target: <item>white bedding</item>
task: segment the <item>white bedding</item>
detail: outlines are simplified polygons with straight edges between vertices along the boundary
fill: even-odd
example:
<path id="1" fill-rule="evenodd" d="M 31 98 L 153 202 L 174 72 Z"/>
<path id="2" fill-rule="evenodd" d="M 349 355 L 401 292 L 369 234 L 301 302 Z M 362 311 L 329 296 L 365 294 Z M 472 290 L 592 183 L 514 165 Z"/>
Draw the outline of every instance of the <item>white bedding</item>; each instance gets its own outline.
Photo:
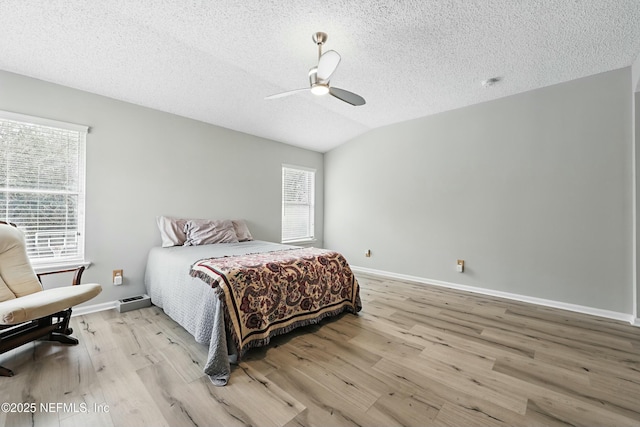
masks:
<path id="1" fill-rule="evenodd" d="M 215 385 L 224 386 L 228 381 L 230 373 L 230 364 L 229 351 L 226 338 L 222 302 L 218 297 L 215 290 L 199 279 L 191 277 L 189 273 L 192 265 L 200 259 L 276 251 L 295 247 L 264 241 L 255 240 L 238 243 L 226 243 L 197 246 L 154 247 L 149 252 L 145 277 L 145 286 L 153 304 L 159 307 L 193 336 L 198 343 L 209 345 L 208 359 L 204 371 Z"/>

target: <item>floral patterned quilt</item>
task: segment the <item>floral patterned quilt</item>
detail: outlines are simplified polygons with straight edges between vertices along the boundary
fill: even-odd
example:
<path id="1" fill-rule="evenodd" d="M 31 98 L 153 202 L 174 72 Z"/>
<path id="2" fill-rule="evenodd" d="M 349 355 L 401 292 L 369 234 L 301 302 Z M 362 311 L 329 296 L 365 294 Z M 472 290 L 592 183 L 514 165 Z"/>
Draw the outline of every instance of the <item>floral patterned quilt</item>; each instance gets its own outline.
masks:
<path id="1" fill-rule="evenodd" d="M 223 298 L 226 330 L 233 339 L 239 358 L 250 348 L 266 345 L 272 336 L 288 332 L 298 327 L 317 323 L 324 318 L 346 312 L 357 313 L 361 308 L 358 284 L 345 258 L 337 252 L 314 248 L 304 248 L 200 260 L 191 267 L 190 275 L 201 279 L 211 286 L 220 290 L 219 298 Z"/>

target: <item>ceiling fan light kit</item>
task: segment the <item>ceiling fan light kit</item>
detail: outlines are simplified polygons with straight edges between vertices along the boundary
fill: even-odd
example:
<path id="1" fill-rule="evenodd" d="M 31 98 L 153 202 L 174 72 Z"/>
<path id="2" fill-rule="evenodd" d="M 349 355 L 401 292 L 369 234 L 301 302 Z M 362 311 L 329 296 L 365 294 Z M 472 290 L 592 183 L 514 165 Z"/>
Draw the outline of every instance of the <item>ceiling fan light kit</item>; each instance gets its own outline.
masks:
<path id="1" fill-rule="evenodd" d="M 325 95 L 330 92 L 330 89 L 328 85 L 319 83 L 317 83 L 312 86 L 310 90 L 312 94 L 319 96 Z"/>
<path id="2" fill-rule="evenodd" d="M 319 80 L 317 76 L 318 67 L 312 67 L 309 72 L 310 90 L 314 95 L 321 96 L 329 93 L 328 80 L 326 84 Z"/>
<path id="3" fill-rule="evenodd" d="M 266 97 L 265 99 L 274 99 L 294 94 L 301 91 L 310 90 L 312 94 L 319 96 L 329 94 L 338 99 L 354 106 L 364 105 L 366 102 L 362 97 L 354 93 L 341 89 L 330 86 L 330 78 L 337 68 L 340 62 L 341 58 L 337 52 L 332 50 L 322 53 L 322 47 L 328 38 L 327 34 L 322 32 L 318 32 L 312 35 L 312 39 L 318 47 L 318 65 L 309 69 L 309 80 L 310 84 L 309 88 L 302 89 L 298 89 L 277 94 Z"/>

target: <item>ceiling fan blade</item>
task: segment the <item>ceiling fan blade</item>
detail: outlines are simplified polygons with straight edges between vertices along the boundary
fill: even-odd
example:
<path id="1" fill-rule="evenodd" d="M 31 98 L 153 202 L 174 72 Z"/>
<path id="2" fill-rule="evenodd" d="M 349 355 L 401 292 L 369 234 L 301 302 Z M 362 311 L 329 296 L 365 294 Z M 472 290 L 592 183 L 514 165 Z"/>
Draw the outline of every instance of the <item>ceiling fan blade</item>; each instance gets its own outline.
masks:
<path id="1" fill-rule="evenodd" d="M 274 99 L 284 97 L 300 92 L 309 90 L 309 88 L 304 88 L 302 89 L 297 89 L 280 93 L 268 96 L 263 99 L 267 100 Z"/>
<path id="2" fill-rule="evenodd" d="M 329 92 L 333 96 L 337 98 L 354 106 L 360 106 L 366 103 L 365 99 L 360 96 L 356 94 L 339 88 L 331 87 Z"/>
<path id="3" fill-rule="evenodd" d="M 324 53 L 319 59 L 317 70 L 317 79 L 327 81 L 336 69 L 341 59 L 340 55 L 334 50 L 331 50 Z"/>

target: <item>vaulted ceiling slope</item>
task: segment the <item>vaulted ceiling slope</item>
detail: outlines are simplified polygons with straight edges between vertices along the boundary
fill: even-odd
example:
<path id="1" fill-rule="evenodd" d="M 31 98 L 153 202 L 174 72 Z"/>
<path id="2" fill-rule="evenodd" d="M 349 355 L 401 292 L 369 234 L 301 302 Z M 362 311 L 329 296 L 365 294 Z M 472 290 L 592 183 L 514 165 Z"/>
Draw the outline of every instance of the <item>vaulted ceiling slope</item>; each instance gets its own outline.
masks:
<path id="1" fill-rule="evenodd" d="M 551 0 L 529 1 L 499 0 L 369 0 L 315 1 L 293 0 L 250 1 L 232 0 L 119 0 L 97 1 L 75 0 L 4 0 L 0 2 L 0 69 L 52 82 L 321 152 L 327 151 L 371 129 L 631 65 L 640 52 L 640 3 L 636 0 Z M 310 36 L 320 30 L 329 34 L 325 49 L 337 50 L 343 58 L 330 84 L 362 95 L 368 103 L 356 108 L 329 96 L 319 97 L 307 92 L 269 101 L 264 96 L 308 86 L 308 70 L 317 63 L 317 49 Z M 497 75 L 504 80 L 489 89 L 482 86 L 481 82 Z"/>

